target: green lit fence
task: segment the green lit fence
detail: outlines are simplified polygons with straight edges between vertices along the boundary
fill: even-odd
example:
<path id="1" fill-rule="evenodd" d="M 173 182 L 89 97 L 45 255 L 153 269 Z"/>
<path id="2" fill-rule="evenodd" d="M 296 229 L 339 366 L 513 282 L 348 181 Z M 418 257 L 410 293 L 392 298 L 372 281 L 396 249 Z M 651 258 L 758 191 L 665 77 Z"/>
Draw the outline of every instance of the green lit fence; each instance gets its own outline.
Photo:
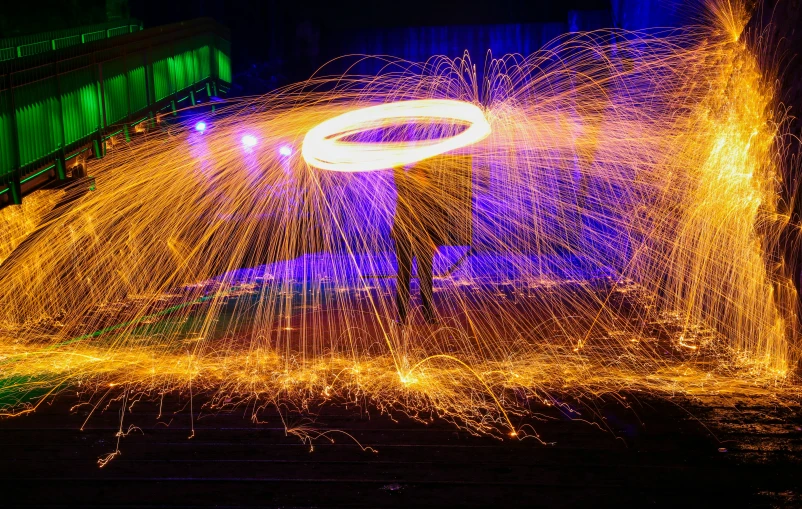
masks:
<path id="1" fill-rule="evenodd" d="M 130 19 L 116 20 L 98 24 L 88 25 L 56 31 L 46 32 L 29 35 L 0 39 L 0 61 L 8 60 L 25 57 L 48 51 L 66 48 L 72 46 L 127 34 L 142 30 L 142 24 L 138 19 Z"/>
<path id="2" fill-rule="evenodd" d="M 95 156 L 101 156 L 104 139 L 166 106 L 175 108 L 175 102 L 206 84 L 225 86 L 231 82 L 230 48 L 226 30 L 211 20 L 203 19 L 147 30 L 41 54 L 0 63 L 0 201 L 19 203 L 27 181 L 51 170 L 56 177 L 64 178 L 65 160 L 88 146 L 101 147 Z"/>

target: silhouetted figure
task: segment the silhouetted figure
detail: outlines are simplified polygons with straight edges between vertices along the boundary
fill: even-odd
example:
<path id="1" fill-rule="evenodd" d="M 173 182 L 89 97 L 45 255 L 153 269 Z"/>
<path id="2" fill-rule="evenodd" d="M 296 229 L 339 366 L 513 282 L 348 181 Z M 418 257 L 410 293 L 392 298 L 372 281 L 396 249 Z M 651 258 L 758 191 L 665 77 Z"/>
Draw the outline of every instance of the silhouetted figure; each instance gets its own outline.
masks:
<path id="1" fill-rule="evenodd" d="M 438 190 L 433 177 L 433 160 L 420 162 L 405 168 L 394 168 L 394 177 L 397 193 L 397 202 L 392 231 L 392 236 L 395 242 L 397 263 L 397 306 L 399 321 L 403 324 L 407 322 L 413 257 L 417 259 L 417 266 L 421 297 L 425 319 L 429 323 L 435 322 L 435 315 L 433 299 L 433 261 L 437 246 L 442 244 L 447 232 L 446 214 L 439 202 Z"/>

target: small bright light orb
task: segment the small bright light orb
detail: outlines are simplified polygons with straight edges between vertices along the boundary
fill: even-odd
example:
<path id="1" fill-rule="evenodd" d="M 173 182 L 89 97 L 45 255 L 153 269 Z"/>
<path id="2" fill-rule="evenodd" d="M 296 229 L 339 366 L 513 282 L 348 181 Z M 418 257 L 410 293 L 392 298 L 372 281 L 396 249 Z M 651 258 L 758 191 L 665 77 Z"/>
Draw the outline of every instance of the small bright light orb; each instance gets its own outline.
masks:
<path id="1" fill-rule="evenodd" d="M 242 143 L 245 148 L 252 148 L 257 145 L 258 140 L 255 136 L 248 134 L 249 135 L 244 135 L 241 140 Z"/>
<path id="2" fill-rule="evenodd" d="M 286 157 L 292 155 L 292 148 L 286 145 L 282 145 L 279 150 L 279 154 Z"/>
<path id="3" fill-rule="evenodd" d="M 206 130 L 207 126 L 206 122 L 200 121 L 195 124 L 195 130 L 202 133 L 203 132 Z"/>

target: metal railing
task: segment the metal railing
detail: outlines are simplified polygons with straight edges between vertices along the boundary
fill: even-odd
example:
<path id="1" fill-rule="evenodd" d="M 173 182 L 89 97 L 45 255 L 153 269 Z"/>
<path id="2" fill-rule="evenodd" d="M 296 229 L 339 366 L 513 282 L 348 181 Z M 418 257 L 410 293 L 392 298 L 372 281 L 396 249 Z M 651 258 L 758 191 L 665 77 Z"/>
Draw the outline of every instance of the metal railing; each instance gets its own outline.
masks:
<path id="1" fill-rule="evenodd" d="M 140 20 L 129 18 L 67 29 L 0 39 L 0 61 L 4 61 L 33 55 L 48 51 L 60 49 L 71 46 L 132 33 L 144 29 Z"/>

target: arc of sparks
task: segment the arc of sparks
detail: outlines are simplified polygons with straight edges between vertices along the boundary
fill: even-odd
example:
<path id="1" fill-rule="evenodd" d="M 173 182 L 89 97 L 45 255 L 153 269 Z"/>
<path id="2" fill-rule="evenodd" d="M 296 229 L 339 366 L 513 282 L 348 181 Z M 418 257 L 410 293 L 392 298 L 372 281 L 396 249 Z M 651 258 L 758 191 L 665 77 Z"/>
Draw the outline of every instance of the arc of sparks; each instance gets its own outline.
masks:
<path id="1" fill-rule="evenodd" d="M 428 99 L 401 101 L 367 107 L 347 112 L 319 124 L 306 133 L 302 147 L 302 155 L 309 165 L 330 171 L 355 172 L 375 171 L 410 164 L 479 142 L 490 134 L 491 128 L 482 110 L 472 103 L 456 100 Z M 467 129 L 453 136 L 431 140 L 374 143 L 344 141 L 343 138 L 368 130 L 387 126 L 405 120 L 442 120 L 467 124 Z"/>

